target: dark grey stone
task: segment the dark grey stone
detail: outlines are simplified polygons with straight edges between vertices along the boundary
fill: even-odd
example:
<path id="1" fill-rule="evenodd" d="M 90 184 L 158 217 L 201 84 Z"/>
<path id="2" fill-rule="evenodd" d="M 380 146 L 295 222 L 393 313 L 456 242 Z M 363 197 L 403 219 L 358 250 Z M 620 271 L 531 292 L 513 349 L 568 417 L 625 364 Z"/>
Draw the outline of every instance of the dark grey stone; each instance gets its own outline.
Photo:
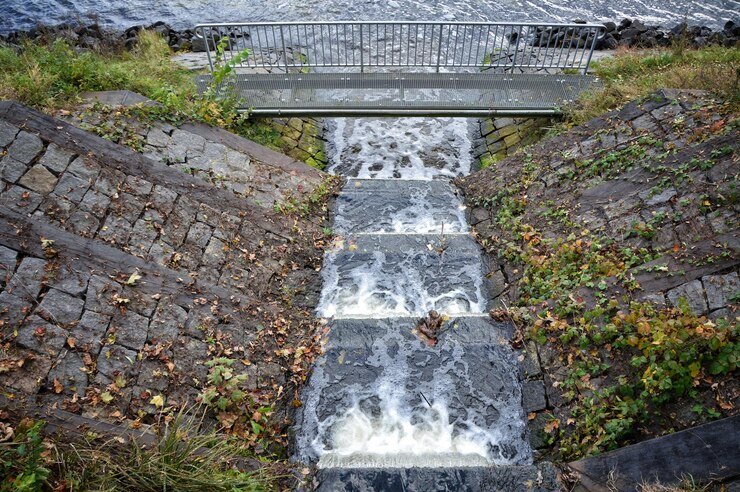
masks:
<path id="1" fill-rule="evenodd" d="M 107 195 L 92 189 L 89 189 L 80 203 L 80 208 L 85 211 L 89 212 L 99 218 L 104 217 L 111 200 Z"/>
<path id="2" fill-rule="evenodd" d="M 18 327 L 25 318 L 27 314 L 31 310 L 33 301 L 25 299 L 10 293 L 7 289 L 0 294 L 0 319 L 3 323 L 3 330 L 12 330 Z"/>
<path id="3" fill-rule="evenodd" d="M 713 310 L 727 307 L 730 303 L 730 299 L 734 298 L 736 303 L 740 290 L 740 282 L 737 272 L 732 272 L 725 275 L 716 275 L 706 276 L 701 279 L 705 290 L 708 303 L 709 310 Z"/>
<path id="4" fill-rule="evenodd" d="M 524 381 L 522 389 L 522 400 L 524 411 L 527 413 L 538 411 L 546 408 L 545 390 L 543 381 L 539 380 L 532 380 L 530 381 Z"/>
<path id="5" fill-rule="evenodd" d="M 203 253 L 202 262 L 205 265 L 213 267 L 219 267 L 225 260 L 226 256 L 224 250 L 224 243 L 216 237 L 212 237 Z"/>
<path id="6" fill-rule="evenodd" d="M 74 153 L 60 147 L 51 142 L 48 146 L 46 151 L 38 163 L 58 174 L 62 173 L 66 169 L 73 157 Z"/>
<path id="7" fill-rule="evenodd" d="M 79 203 L 83 198 L 89 187 L 89 182 L 69 173 L 64 173 L 53 191 L 56 195 L 65 197 L 75 203 Z"/>
<path id="8" fill-rule="evenodd" d="M 70 163 L 67 169 L 67 173 L 71 173 L 89 184 L 91 184 L 97 177 L 100 171 L 100 166 L 97 164 L 81 156 L 79 156 Z"/>
<path id="9" fill-rule="evenodd" d="M 3 287 L 13 274 L 17 265 L 17 261 L 18 253 L 11 249 L 1 246 L 0 247 L 0 285 Z"/>
<path id="10" fill-rule="evenodd" d="M 47 263 L 46 261 L 38 258 L 26 257 L 21 262 L 11 280 L 6 290 L 16 296 L 32 302 L 36 300 L 40 292 L 42 283 L 46 274 L 45 270 Z"/>
<path id="11" fill-rule="evenodd" d="M 701 281 L 697 280 L 693 280 L 668 291 L 666 295 L 673 306 L 679 306 L 679 299 L 685 299 L 688 305 L 696 315 L 701 315 L 707 312 L 708 307 Z"/>
<path id="12" fill-rule="evenodd" d="M 107 218 L 103 226 L 98 234 L 98 238 L 104 241 L 115 243 L 119 245 L 127 245 L 132 229 L 131 224 L 125 219 L 119 216 L 110 214 Z"/>
<path id="13" fill-rule="evenodd" d="M 90 344 L 95 346 L 101 342 L 106 332 L 110 320 L 110 316 L 98 313 L 87 309 L 83 314 L 77 325 L 70 330 L 72 337 L 76 340 L 78 345 Z"/>
<path id="14" fill-rule="evenodd" d="M 66 325 L 78 320 L 80 318 L 84 305 L 84 301 L 56 289 L 50 289 L 44 297 L 37 310 L 38 314 L 43 318 L 52 323 Z"/>
<path id="15" fill-rule="evenodd" d="M 132 194 L 138 196 L 148 196 L 151 191 L 153 186 L 151 182 L 135 176 L 127 176 L 125 181 L 126 189 Z"/>
<path id="16" fill-rule="evenodd" d="M 27 165 L 8 156 L 4 156 L 0 161 L 0 179 L 14 184 L 27 170 Z"/>
<path id="17" fill-rule="evenodd" d="M 135 350 L 140 350 L 146 341 L 147 337 L 149 322 L 147 318 L 136 313 L 129 309 L 124 314 L 116 313 L 112 319 L 109 331 L 115 334 L 115 341 L 116 343 Z"/>
<path id="18" fill-rule="evenodd" d="M 133 351 L 118 345 L 109 345 L 103 347 L 97 359 L 97 367 L 99 372 L 109 378 L 114 379 L 120 376 L 128 379 L 133 372 L 137 359 L 137 353 Z"/>
<path id="19" fill-rule="evenodd" d="M 84 396 L 86 388 L 88 384 L 88 374 L 82 370 L 86 367 L 80 354 L 74 351 L 67 350 L 63 350 L 61 355 L 49 372 L 47 380 L 47 385 L 53 389 L 52 383 L 56 379 L 63 385 L 65 393 L 73 392 L 80 396 Z"/>
<path id="20" fill-rule="evenodd" d="M 185 336 L 180 338 L 175 342 L 174 349 L 174 359 L 177 370 L 185 377 L 189 384 L 196 387 L 200 387 L 206 382 L 208 373 L 208 368 L 204 365 L 204 361 L 208 360 L 208 346 L 204 341 Z"/>
<path id="21" fill-rule="evenodd" d="M 28 318 L 21 326 L 18 330 L 18 335 L 15 341 L 21 346 L 33 350 L 38 353 L 50 356 L 56 358 L 63 347 L 68 336 L 67 331 L 34 315 Z"/>
<path id="22" fill-rule="evenodd" d="M 22 187 L 14 185 L 0 195 L 0 205 L 5 206 L 18 213 L 30 215 L 38 208 L 44 198 L 37 193 L 26 189 Z"/>
<path id="23" fill-rule="evenodd" d="M 169 214 L 173 207 L 175 201 L 177 197 L 176 193 L 157 184 L 153 189 L 151 200 L 154 207 L 163 214 Z"/>
<path id="24" fill-rule="evenodd" d="M 149 336 L 149 340 L 163 341 L 176 339 L 184 326 L 187 316 L 187 312 L 181 307 L 170 302 L 160 302 L 150 323 Z"/>
<path id="25" fill-rule="evenodd" d="M 206 247 L 211 237 L 212 233 L 212 229 L 207 225 L 203 223 L 197 222 L 191 226 L 189 230 L 186 238 L 186 242 L 197 245 L 201 249 Z"/>
<path id="26" fill-rule="evenodd" d="M 43 149 L 43 143 L 40 138 L 36 135 L 22 130 L 16 137 L 13 143 L 7 148 L 7 156 L 8 156 L 24 164 L 30 164 L 33 160 Z"/>
<path id="27" fill-rule="evenodd" d="M 4 121 L 0 121 L 0 147 L 6 147 L 13 141 L 20 130 L 19 128 L 11 124 Z"/>
<path id="28" fill-rule="evenodd" d="M 121 293 L 122 287 L 120 284 L 104 277 L 95 275 L 90 278 L 88 285 L 88 289 L 86 299 L 85 309 L 108 315 L 113 315 L 116 310 L 114 302 L 114 296 Z"/>
<path id="29" fill-rule="evenodd" d="M 85 237 L 92 237 L 97 230 L 99 229 L 100 225 L 99 219 L 89 212 L 77 209 L 71 214 L 67 223 L 68 227 L 74 232 Z"/>
<path id="30" fill-rule="evenodd" d="M 48 283 L 55 289 L 65 292 L 74 296 L 80 296 L 86 291 L 88 282 L 90 275 L 88 272 L 80 270 L 75 270 L 66 265 L 61 265 L 55 275 L 53 280 Z"/>

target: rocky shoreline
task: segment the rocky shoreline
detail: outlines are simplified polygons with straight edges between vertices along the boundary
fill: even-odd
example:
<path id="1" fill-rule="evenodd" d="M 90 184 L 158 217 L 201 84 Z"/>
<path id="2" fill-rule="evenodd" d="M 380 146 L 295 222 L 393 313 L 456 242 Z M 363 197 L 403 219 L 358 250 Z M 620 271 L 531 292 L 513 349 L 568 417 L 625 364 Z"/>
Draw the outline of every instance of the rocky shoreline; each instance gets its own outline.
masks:
<path id="1" fill-rule="evenodd" d="M 34 29 L 17 31 L 4 36 L 0 34 L 0 43 L 19 45 L 25 39 L 44 41 L 63 39 L 76 48 L 98 50 L 115 50 L 132 49 L 138 42 L 139 33 L 145 30 L 153 30 L 168 40 L 168 45 L 175 51 L 205 51 L 205 42 L 196 36 L 193 29 L 176 30 L 162 20 L 147 26 L 138 25 L 122 30 L 106 29 L 96 23 L 88 24 L 75 24 L 69 23 L 52 26 L 40 25 Z M 740 46 L 740 23 L 730 20 L 726 22 L 721 30 L 701 25 L 693 25 L 683 22 L 669 28 L 658 25 L 649 25 L 639 20 L 624 19 L 619 22 L 605 22 L 606 30 L 605 36 L 597 42 L 596 49 L 601 50 L 615 49 L 621 46 L 633 48 L 645 48 L 666 47 L 680 41 L 688 47 L 700 48 L 709 45 Z M 540 32 L 542 46 L 555 46 L 563 43 L 563 36 L 569 36 L 568 31 L 558 28 Z M 586 23 L 576 19 L 575 23 Z"/>

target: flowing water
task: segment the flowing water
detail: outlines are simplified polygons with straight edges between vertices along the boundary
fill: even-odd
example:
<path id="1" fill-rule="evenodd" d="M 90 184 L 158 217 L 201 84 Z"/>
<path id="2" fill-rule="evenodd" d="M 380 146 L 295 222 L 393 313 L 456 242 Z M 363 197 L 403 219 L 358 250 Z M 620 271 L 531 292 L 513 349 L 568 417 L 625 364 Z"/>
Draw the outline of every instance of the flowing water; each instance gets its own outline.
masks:
<path id="1" fill-rule="evenodd" d="M 451 180 L 472 170 L 470 121 L 456 118 L 410 118 L 400 119 L 342 118 L 327 121 L 328 150 L 331 160 L 329 171 L 349 178 L 336 203 L 334 232 L 339 235 L 332 249 L 327 252 L 322 272 L 324 284 L 317 314 L 330 319 L 326 352 L 316 365 L 304 394 L 297 433 L 298 459 L 327 467 L 466 467 L 493 464 L 525 464 L 531 462 L 531 451 L 527 443 L 516 361 L 507 341 L 507 329 L 488 320 L 487 266 L 475 240 L 470 235 L 463 204 Z M 436 345 L 430 345 L 415 333 L 416 321 L 433 309 L 450 317 Z"/>
<path id="2" fill-rule="evenodd" d="M 0 33 L 33 27 L 37 22 L 55 24 L 60 22 L 94 17 L 107 26 L 124 28 L 137 24 L 150 24 L 157 20 L 164 20 L 179 29 L 191 27 L 199 22 L 321 20 L 389 20 L 500 21 L 571 21 L 577 18 L 596 20 L 618 20 L 624 17 L 637 17 L 648 23 L 672 24 L 686 18 L 691 22 L 716 27 L 729 19 L 737 19 L 740 2 L 732 0 L 503 0 L 494 2 L 481 0 L 366 0 L 360 1 L 328 0 L 179 0 L 154 2 L 147 0 L 3 0 L 0 4 Z"/>

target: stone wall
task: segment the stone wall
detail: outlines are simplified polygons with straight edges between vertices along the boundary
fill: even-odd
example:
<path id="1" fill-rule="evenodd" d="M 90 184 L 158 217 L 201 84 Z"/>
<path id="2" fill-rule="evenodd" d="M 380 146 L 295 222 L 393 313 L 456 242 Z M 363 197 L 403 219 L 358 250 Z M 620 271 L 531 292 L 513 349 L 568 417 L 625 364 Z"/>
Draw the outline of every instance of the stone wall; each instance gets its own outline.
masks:
<path id="1" fill-rule="evenodd" d="M 250 396 L 212 414 L 235 433 L 250 432 L 251 404 L 273 407 L 266 436 L 279 443 L 289 421 L 294 389 L 304 378 L 314 350 L 318 325 L 310 314 L 315 305 L 322 254 L 320 220 L 284 214 L 250 202 L 227 187 L 222 188 L 60 121 L 11 103 L 0 104 L 0 336 L 2 340 L 0 382 L 15 408 L 29 413 L 48 405 L 103 420 L 153 422 L 153 415 L 176 408 L 186 408 L 201 400 L 208 383 L 209 361 L 216 357 L 230 358 L 234 372 L 248 377 L 240 387 Z M 274 174 L 273 189 L 282 185 L 277 176 L 301 180 L 301 168 L 292 168 L 287 176 Z M 321 173 L 301 165 L 307 183 Z M 272 163 L 273 171 L 285 163 Z"/>
<path id="2" fill-rule="evenodd" d="M 528 183 L 511 198 L 519 205 L 511 213 L 521 215 L 503 218 L 520 224 L 522 247 L 546 256 L 549 248 L 581 239 L 585 245 L 594 239 L 617 249 L 628 248 L 647 258 L 645 262 L 626 271 L 623 276 L 607 278 L 600 286 L 575 286 L 569 296 L 587 309 L 612 298 L 620 309 L 628 310 L 632 301 L 648 303 L 658 308 L 681 306 L 684 302 L 702 322 L 736 326 L 740 309 L 740 253 L 737 193 L 738 136 L 737 113 L 705 92 L 664 90 L 551 139 L 547 139 L 460 181 L 471 208 L 471 223 L 482 244 L 494 255 L 491 278 L 498 286 L 498 308 L 522 305 L 522 284 L 528 282 L 525 267 L 506 256 L 508 245 L 518 241 L 497 220 L 499 208 L 513 205 L 496 202 L 494 197 L 524 182 Z M 572 396 L 565 397 L 561 386 L 570 373 L 570 361 L 560 350 L 556 334 L 545 341 L 522 342 L 525 385 L 524 400 L 534 447 L 548 449 L 553 430 L 545 432 L 545 425 L 556 420 L 564 427 L 568 421 Z M 734 406 L 719 407 L 715 401 L 737 402 L 737 384 L 715 378 L 716 385 L 695 388 L 700 400 L 722 415 L 732 415 Z M 707 420 L 691 410 L 693 402 L 673 405 L 671 427 L 678 430 Z M 554 303 L 547 301 L 528 307 L 532 316 L 544 316 L 540 310 L 554 309 Z M 592 392 L 605 383 L 605 376 L 591 380 Z"/>
<path id="3" fill-rule="evenodd" d="M 282 152 L 297 160 L 304 162 L 310 166 L 322 170 L 326 168 L 328 161 L 325 151 L 325 140 L 323 136 L 323 120 L 310 117 L 293 117 L 288 119 L 280 118 L 264 119 L 280 133 L 281 147 Z"/>
<path id="4" fill-rule="evenodd" d="M 477 159 L 481 168 L 485 168 L 515 152 L 517 149 L 536 142 L 543 132 L 545 127 L 551 124 L 552 120 L 548 118 L 523 118 L 501 117 L 499 118 L 488 118 L 478 120 L 473 135 L 473 157 Z"/>

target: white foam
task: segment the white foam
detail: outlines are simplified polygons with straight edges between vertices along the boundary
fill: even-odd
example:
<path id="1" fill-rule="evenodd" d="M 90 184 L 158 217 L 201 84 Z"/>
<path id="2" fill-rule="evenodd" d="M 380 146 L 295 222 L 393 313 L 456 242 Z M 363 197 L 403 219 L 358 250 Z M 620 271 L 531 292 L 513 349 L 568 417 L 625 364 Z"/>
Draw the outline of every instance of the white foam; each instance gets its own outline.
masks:
<path id="1" fill-rule="evenodd" d="M 402 256 L 398 263 L 391 264 L 385 252 L 373 252 L 367 263 L 340 270 L 337 263 L 337 252 L 326 253 L 322 270 L 323 288 L 317 310 L 318 316 L 330 318 L 363 317 L 383 318 L 392 317 L 423 316 L 433 309 L 445 314 L 454 315 L 487 312 L 487 302 L 484 295 L 482 266 L 472 258 L 454 272 L 454 277 L 450 279 L 435 278 L 434 272 L 419 266 L 419 256 L 430 254 L 426 251 L 409 251 L 397 254 Z M 448 281 L 451 289 L 439 293 L 439 282 Z M 449 269 L 446 274 L 453 276 Z"/>
<path id="2" fill-rule="evenodd" d="M 439 177 L 451 178 L 466 175 L 470 172 L 472 159 L 468 124 L 467 120 L 460 118 L 417 118 L 353 119 L 341 118 L 329 122 L 331 163 L 328 169 L 331 173 L 366 179 L 391 178 L 413 180 L 429 180 Z"/>
<path id="3" fill-rule="evenodd" d="M 524 439 L 525 427 L 516 372 L 495 369 L 488 377 L 503 387 L 512 389 L 495 392 L 481 388 L 472 375 L 479 367 L 470 365 L 463 345 L 444 339 L 433 351 L 419 356 L 424 349 L 421 342 L 410 343 L 403 335 L 389 328 L 383 336 L 373 341 L 370 356 L 362 363 L 379 371 L 379 377 L 369 385 L 342 381 L 343 389 L 336 414 L 320 419 L 317 410 L 320 395 L 326 395 L 322 389 L 338 382 L 326 375 L 322 362 L 316 366 L 311 383 L 312 391 L 304 402 L 304 420 L 302 432 L 297 436 L 299 447 L 318 457 L 320 467 L 347 466 L 401 467 L 418 466 L 468 466 L 522 464 L 531 463 L 531 450 Z M 476 401 L 474 405 L 465 405 L 466 398 Z M 450 412 L 450 408 L 456 408 L 454 416 Z"/>

